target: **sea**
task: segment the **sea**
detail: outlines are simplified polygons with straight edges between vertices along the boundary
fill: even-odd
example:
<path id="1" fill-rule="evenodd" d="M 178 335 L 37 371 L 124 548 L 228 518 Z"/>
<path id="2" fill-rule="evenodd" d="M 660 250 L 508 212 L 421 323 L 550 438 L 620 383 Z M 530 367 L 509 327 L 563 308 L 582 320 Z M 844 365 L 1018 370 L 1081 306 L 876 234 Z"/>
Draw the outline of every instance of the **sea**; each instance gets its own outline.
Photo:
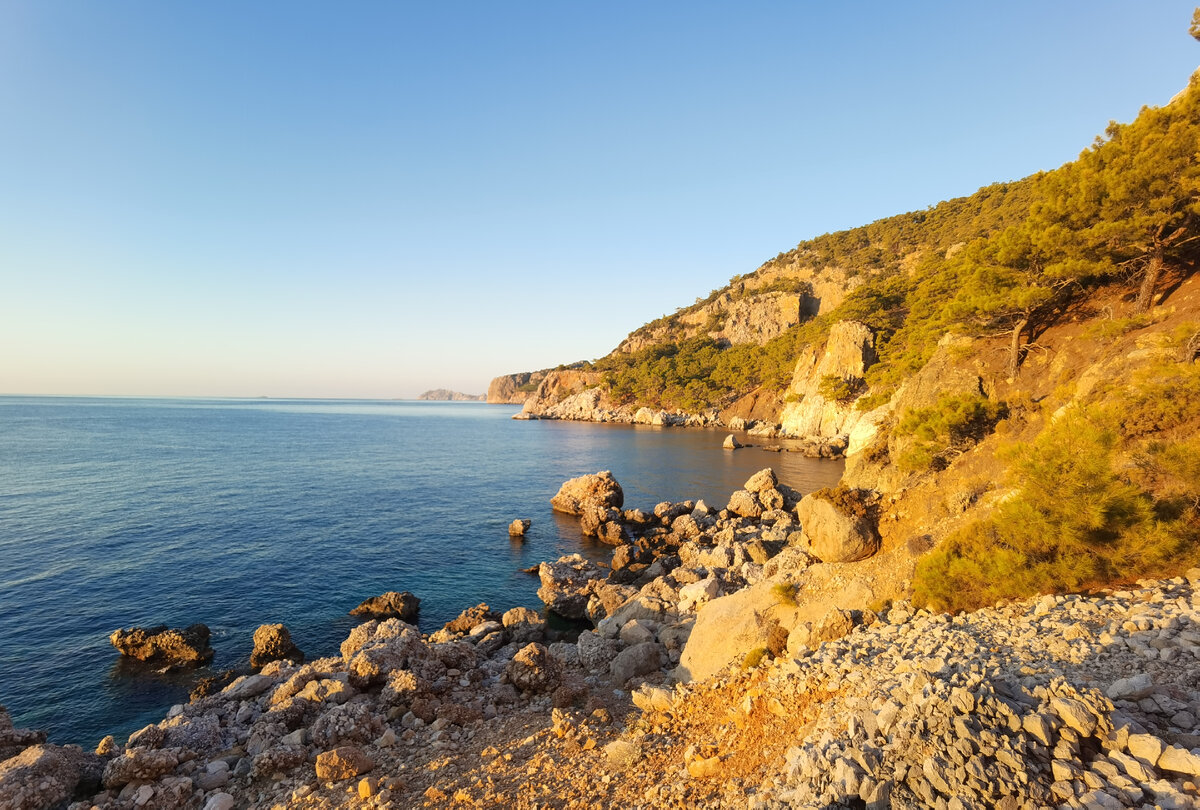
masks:
<path id="1" fill-rule="evenodd" d="M 390 590 L 409 590 L 421 599 L 419 626 L 430 633 L 468 607 L 483 601 L 498 611 L 521 605 L 540 609 L 537 577 L 520 570 L 571 552 L 606 561 L 612 550 L 581 537 L 577 520 L 551 512 L 549 501 L 565 479 L 610 469 L 624 489 L 626 508 L 650 508 L 664 500 L 702 499 L 718 507 L 757 470 L 770 465 L 783 482 L 805 493 L 838 481 L 843 464 L 751 448 L 723 451 L 724 431 L 511 419 L 520 406 L 399 401 L 71 398 L 0 397 L 0 699 L 18 726 L 45 730 L 51 742 L 93 748 L 104 735 L 124 736 L 159 719 L 205 675 L 248 666 L 255 627 L 282 621 L 309 659 L 333 654 L 356 622 L 347 612 L 365 598 Z M 180 627 L 199 622 L 211 627 L 215 660 L 200 671 L 165 674 L 127 665 L 107 640 L 114 629 L 163 624 Z M 524 540 L 510 539 L 506 528 L 515 517 L 533 521 Z"/>

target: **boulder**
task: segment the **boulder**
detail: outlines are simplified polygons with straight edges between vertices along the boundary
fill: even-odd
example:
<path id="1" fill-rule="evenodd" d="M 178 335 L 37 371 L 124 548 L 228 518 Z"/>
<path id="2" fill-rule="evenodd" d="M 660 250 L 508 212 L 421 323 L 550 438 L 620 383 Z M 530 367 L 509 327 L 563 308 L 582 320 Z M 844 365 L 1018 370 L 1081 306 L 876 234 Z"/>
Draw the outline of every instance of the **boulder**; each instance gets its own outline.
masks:
<path id="1" fill-rule="evenodd" d="M 665 648 L 656 642 L 648 641 L 630 646 L 617 654 L 610 664 L 610 674 L 615 684 L 623 685 L 632 678 L 652 673 L 669 663 Z"/>
<path id="2" fill-rule="evenodd" d="M 419 611 L 420 599 L 410 592 L 406 591 L 399 592 L 389 591 L 377 596 L 369 598 L 350 611 L 350 615 L 379 619 L 396 618 L 404 621 L 408 621 L 416 617 Z"/>
<path id="3" fill-rule="evenodd" d="M 621 508 L 624 503 L 623 490 L 610 471 L 602 471 L 595 474 L 585 475 L 566 481 L 551 501 L 552 508 L 557 511 L 573 515 L 580 515 L 584 507 L 590 505 L 605 507 Z"/>
<path id="4" fill-rule="evenodd" d="M 762 493 L 776 488 L 778 480 L 772 468 L 768 467 L 757 472 L 747 480 L 743 488 L 747 491 L 755 493 Z"/>
<path id="5" fill-rule="evenodd" d="M 169 628 L 163 625 L 146 628 L 118 629 L 109 636 L 110 643 L 123 655 L 155 667 L 184 668 L 201 666 L 213 658 L 213 650 L 209 644 L 210 632 L 206 625 L 197 623 L 183 629 Z"/>
<path id="6" fill-rule="evenodd" d="M 680 680 L 703 680 L 732 662 L 742 660 L 751 650 L 767 647 L 773 632 L 788 631 L 798 622 L 799 612 L 796 606 L 781 598 L 774 582 L 764 581 L 731 594 L 713 599 L 702 605 L 682 653 L 676 674 Z"/>
<path id="7" fill-rule="evenodd" d="M 744 490 L 738 490 L 732 493 L 727 508 L 729 512 L 742 517 L 759 518 L 763 512 L 763 507 L 754 493 Z"/>
<path id="8" fill-rule="evenodd" d="M 505 612 L 501 620 L 504 628 L 508 633 L 513 642 L 522 643 L 542 640 L 545 629 L 545 619 L 537 612 L 525 607 L 515 607 Z"/>
<path id="9" fill-rule="evenodd" d="M 510 537 L 523 537 L 531 526 L 531 520 L 527 519 L 514 519 L 509 526 L 508 531 Z"/>
<path id="10" fill-rule="evenodd" d="M 373 769 L 376 765 L 367 752 L 357 746 L 343 746 L 318 754 L 315 764 L 317 779 L 328 781 L 337 781 L 356 777 Z"/>
<path id="11" fill-rule="evenodd" d="M 541 584 L 537 592 L 538 597 L 553 611 L 563 617 L 573 619 L 587 619 L 587 608 L 593 581 L 605 579 L 605 572 L 596 565 L 577 554 L 562 557 L 554 562 L 542 562 L 538 571 Z"/>
<path id="12" fill-rule="evenodd" d="M 497 621 L 501 618 L 500 614 L 490 610 L 489 606 L 485 603 L 480 603 L 461 612 L 458 617 L 445 624 L 443 629 L 454 634 L 460 634 L 469 633 L 475 626 L 491 621 Z"/>
<path id="13" fill-rule="evenodd" d="M 880 546 L 879 535 L 864 515 L 851 513 L 829 500 L 816 493 L 804 497 L 796 507 L 797 516 L 801 524 L 802 541 L 807 543 L 813 556 L 826 563 L 839 563 L 859 561 L 875 555 Z"/>
<path id="14" fill-rule="evenodd" d="M 0 762 L 16 755 L 28 747 L 45 742 L 46 738 L 45 732 L 14 728 L 13 722 L 10 715 L 4 707 L 0 705 Z"/>
<path id="15" fill-rule="evenodd" d="M 559 663 L 542 644 L 530 643 L 518 651 L 511 661 L 505 666 L 505 680 L 522 692 L 537 693 L 551 691 L 560 684 L 561 674 Z"/>
<path id="16" fill-rule="evenodd" d="M 96 755 L 74 748 L 38 744 L 26 748 L 17 755 L 0 762 L 0 808 L 7 810 L 38 810 L 65 805 L 75 792 L 77 786 L 85 777 L 96 778 L 100 760 Z"/>
<path id="17" fill-rule="evenodd" d="M 582 667 L 590 672 L 599 672 L 607 669 L 619 650 L 616 642 L 605 638 L 593 631 L 583 631 L 577 639 L 576 648 L 578 660 Z"/>
<path id="18" fill-rule="evenodd" d="M 253 636 L 254 647 L 251 655 L 250 662 L 253 669 L 260 669 L 270 661 L 283 660 L 289 660 L 298 663 L 303 662 L 304 655 L 293 642 L 287 628 L 282 624 L 265 624 L 257 628 Z"/>
<path id="19" fill-rule="evenodd" d="M 722 445 L 723 449 L 730 450 L 734 450 L 742 448 L 744 445 L 732 434 L 728 434 L 725 439 Z"/>

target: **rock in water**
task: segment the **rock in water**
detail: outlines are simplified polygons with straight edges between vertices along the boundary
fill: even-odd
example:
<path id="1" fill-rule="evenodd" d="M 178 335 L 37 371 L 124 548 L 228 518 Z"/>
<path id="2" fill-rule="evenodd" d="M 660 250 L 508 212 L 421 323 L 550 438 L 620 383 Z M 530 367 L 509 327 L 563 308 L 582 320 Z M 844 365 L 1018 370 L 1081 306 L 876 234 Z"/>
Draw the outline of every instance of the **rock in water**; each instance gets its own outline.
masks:
<path id="1" fill-rule="evenodd" d="M 595 474 L 585 475 L 566 481 L 551 501 L 552 508 L 556 511 L 579 516 L 587 506 L 597 506 L 603 508 L 621 508 L 624 503 L 623 490 L 610 471 L 602 471 Z"/>
<path id="2" fill-rule="evenodd" d="M 253 636 L 254 649 L 251 654 L 250 662 L 253 669 L 259 669 L 271 661 L 282 660 L 288 660 L 298 663 L 304 661 L 304 655 L 295 645 L 287 628 L 282 624 L 265 624 L 257 628 Z"/>
<path id="3" fill-rule="evenodd" d="M 414 618 L 419 613 L 420 599 L 410 592 L 406 591 L 400 592 L 390 591 L 375 597 L 369 598 L 350 611 L 350 615 L 381 619 L 388 618 L 397 618 L 404 621 Z"/>
<path id="4" fill-rule="evenodd" d="M 733 434 L 728 434 L 724 441 L 722 447 L 727 450 L 733 450 L 741 448 L 744 446 Z"/>
<path id="5" fill-rule="evenodd" d="M 531 526 L 531 520 L 527 519 L 514 519 L 509 527 L 508 532 L 511 537 L 523 537 Z"/>
<path id="6" fill-rule="evenodd" d="M 550 610 L 566 618 L 575 619 L 587 619 L 587 603 L 591 594 L 593 581 L 602 581 L 607 573 L 578 554 L 561 557 L 558 561 L 541 563 L 539 570 L 541 586 L 536 593 Z"/>
<path id="7" fill-rule="evenodd" d="M 206 625 L 198 623 L 183 629 L 168 628 L 164 625 L 147 628 L 118 629 L 109 636 L 110 643 L 123 655 L 157 667 L 182 668 L 199 666 L 211 660 L 214 654 L 209 644 L 210 632 Z"/>

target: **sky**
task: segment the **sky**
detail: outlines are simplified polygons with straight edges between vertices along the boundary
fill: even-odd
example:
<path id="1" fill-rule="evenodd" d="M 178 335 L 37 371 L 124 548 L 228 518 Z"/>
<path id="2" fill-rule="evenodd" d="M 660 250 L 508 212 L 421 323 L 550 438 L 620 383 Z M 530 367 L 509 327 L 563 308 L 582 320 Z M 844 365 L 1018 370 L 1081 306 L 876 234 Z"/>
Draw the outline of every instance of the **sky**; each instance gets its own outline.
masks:
<path id="1" fill-rule="evenodd" d="M 0 394 L 407 398 L 436 386 L 480 394 L 493 376 L 604 356 L 637 326 L 686 305 L 805 239 L 929 205 L 1070 161 L 1112 120 L 1129 121 L 1143 104 L 1165 104 L 1200 62 L 1200 45 L 1186 34 L 1194 2 L 790 2 L 591 2 L 208 0 L 0 0 Z"/>

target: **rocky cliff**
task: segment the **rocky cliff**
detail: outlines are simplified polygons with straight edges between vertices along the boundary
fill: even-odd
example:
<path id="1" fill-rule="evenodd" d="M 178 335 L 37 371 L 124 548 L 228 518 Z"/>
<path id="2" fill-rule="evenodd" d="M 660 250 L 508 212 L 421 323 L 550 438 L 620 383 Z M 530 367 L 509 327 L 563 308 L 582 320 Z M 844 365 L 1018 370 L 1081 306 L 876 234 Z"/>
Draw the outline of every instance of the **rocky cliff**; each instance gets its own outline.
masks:
<path id="1" fill-rule="evenodd" d="M 523 404 L 536 390 L 538 385 L 550 370 L 531 371 L 504 375 L 494 378 L 489 385 L 486 397 L 486 402 L 500 404 Z"/>

